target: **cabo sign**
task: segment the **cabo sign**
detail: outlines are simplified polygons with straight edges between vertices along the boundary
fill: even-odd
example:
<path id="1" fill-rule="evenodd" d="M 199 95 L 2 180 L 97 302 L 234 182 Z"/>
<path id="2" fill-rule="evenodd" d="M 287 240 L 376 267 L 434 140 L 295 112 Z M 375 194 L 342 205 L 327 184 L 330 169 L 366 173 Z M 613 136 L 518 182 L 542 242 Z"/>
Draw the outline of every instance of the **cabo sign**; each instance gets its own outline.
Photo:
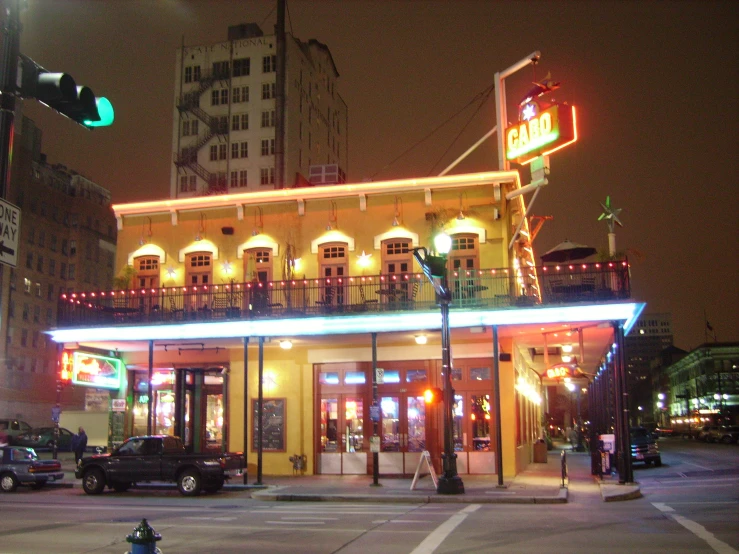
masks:
<path id="1" fill-rule="evenodd" d="M 577 137 L 575 110 L 574 106 L 556 104 L 520 122 L 514 126 L 507 128 L 505 133 L 506 153 L 507 159 L 524 165 L 540 155 L 546 156 L 576 141 Z"/>

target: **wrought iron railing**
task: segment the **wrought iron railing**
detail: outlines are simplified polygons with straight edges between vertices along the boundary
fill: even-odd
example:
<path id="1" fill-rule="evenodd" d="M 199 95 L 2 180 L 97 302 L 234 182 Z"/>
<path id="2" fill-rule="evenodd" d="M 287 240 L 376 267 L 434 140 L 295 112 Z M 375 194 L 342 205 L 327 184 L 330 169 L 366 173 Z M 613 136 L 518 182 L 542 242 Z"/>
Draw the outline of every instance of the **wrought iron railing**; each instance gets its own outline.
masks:
<path id="1" fill-rule="evenodd" d="M 180 286 L 72 293 L 63 294 L 59 301 L 58 326 L 63 327 L 150 323 L 175 323 L 184 321 L 292 317 L 333 314 L 338 315 L 377 311 L 386 312 L 428 310 L 437 305 L 434 288 L 421 273 L 395 275 L 351 276 L 342 278 L 300 279 L 264 282 L 231 283 L 216 285 Z M 452 294 L 451 309 L 514 308 L 542 304 L 603 301 L 630 298 L 629 264 L 624 261 L 599 264 L 580 264 L 531 268 L 525 276 L 520 271 L 505 269 L 488 269 L 450 272 L 449 285 Z"/>

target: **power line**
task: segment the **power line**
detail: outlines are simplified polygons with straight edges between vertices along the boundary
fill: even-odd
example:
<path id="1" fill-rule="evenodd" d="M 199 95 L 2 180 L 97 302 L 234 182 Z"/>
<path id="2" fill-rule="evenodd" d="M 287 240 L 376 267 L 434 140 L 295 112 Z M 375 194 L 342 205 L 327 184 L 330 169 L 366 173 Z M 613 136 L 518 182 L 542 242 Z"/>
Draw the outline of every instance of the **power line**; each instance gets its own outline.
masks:
<path id="1" fill-rule="evenodd" d="M 452 148 L 459 138 L 479 112 L 483 106 L 488 100 L 494 89 L 495 88 L 490 88 L 486 96 L 482 99 L 476 110 L 473 112 L 468 120 L 459 132 L 450 143 L 446 150 L 442 153 L 434 164 L 431 168 L 427 176 L 430 176 L 434 171 L 436 167 Z"/>
<path id="2" fill-rule="evenodd" d="M 494 89 L 495 85 L 493 83 L 477 94 L 466 104 L 460 109 L 432 130 L 425 136 L 408 148 L 395 158 L 372 175 L 370 178 L 373 179 L 380 173 L 394 164 L 400 159 L 424 142 L 453 119 L 483 96 L 486 99 Z"/>

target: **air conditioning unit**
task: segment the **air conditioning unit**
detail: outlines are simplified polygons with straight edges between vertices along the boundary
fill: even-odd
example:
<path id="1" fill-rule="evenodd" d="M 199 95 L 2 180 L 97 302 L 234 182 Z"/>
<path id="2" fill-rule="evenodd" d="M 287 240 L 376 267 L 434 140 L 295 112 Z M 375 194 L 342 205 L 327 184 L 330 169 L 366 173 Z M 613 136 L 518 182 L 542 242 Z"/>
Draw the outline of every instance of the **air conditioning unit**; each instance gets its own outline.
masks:
<path id="1" fill-rule="evenodd" d="M 343 171 L 339 168 L 338 164 L 328 164 L 324 165 L 314 165 L 309 167 L 309 179 L 310 183 L 316 185 L 337 184 L 346 182 L 346 177 Z"/>

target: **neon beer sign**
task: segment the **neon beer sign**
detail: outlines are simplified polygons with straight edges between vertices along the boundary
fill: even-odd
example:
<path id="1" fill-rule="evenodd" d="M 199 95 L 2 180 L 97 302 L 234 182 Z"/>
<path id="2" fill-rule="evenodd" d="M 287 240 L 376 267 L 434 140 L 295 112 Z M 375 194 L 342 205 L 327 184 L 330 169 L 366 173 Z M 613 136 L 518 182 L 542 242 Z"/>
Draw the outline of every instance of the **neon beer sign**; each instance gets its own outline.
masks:
<path id="1" fill-rule="evenodd" d="M 123 364 L 120 359 L 107 357 L 78 351 L 74 351 L 72 361 L 72 383 L 78 385 L 90 387 L 110 389 L 116 390 L 120 388 L 122 375 Z"/>
<path id="2" fill-rule="evenodd" d="M 519 163 L 524 165 L 540 155 L 548 155 L 576 141 L 577 137 L 576 123 L 574 106 L 555 104 L 505 130 L 506 159 Z"/>

